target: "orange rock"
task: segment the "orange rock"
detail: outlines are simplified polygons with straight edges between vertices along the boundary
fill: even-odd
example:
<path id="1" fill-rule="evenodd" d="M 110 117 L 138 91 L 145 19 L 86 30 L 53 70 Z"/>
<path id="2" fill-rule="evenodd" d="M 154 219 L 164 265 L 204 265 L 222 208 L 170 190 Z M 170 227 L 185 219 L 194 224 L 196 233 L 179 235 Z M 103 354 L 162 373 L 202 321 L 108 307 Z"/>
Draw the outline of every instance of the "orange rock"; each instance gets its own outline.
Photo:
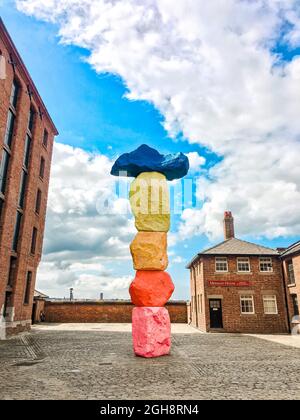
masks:
<path id="1" fill-rule="evenodd" d="M 168 273 L 160 271 L 138 271 L 134 280 L 131 284 L 130 289 L 130 293 L 133 304 L 140 307 L 163 307 L 168 301 L 172 295 L 174 291 L 174 285 L 170 276 Z"/>
<path id="2" fill-rule="evenodd" d="M 159 232 L 139 232 L 136 236 L 132 243 L 130 247 L 133 260 L 134 264 L 134 268 L 137 272 L 139 270 L 162 271 L 166 270 L 168 265 L 167 246 L 167 233 Z"/>

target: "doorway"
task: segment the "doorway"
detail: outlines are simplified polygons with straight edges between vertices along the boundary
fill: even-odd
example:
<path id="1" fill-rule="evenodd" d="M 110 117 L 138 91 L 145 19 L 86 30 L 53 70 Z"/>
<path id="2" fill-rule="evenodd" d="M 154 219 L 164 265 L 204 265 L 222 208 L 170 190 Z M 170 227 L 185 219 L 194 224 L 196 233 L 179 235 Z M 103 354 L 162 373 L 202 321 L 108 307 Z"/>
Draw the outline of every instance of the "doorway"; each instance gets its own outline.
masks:
<path id="1" fill-rule="evenodd" d="M 210 314 L 210 328 L 213 329 L 222 329 L 223 327 L 222 305 L 222 300 L 220 299 L 211 299 L 209 300 Z"/>

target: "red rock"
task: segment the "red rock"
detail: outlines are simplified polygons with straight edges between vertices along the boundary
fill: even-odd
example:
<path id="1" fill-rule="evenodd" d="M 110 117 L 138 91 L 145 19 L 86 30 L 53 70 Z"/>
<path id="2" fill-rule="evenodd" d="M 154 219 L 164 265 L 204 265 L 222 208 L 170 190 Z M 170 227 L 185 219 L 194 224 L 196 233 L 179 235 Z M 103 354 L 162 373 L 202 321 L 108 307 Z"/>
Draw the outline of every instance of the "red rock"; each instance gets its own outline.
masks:
<path id="1" fill-rule="evenodd" d="M 152 307 L 163 307 L 168 301 L 172 295 L 174 291 L 174 285 L 170 276 L 168 273 L 160 271 L 137 271 L 136 276 L 129 289 L 131 297 L 133 304 L 137 306 Z"/>
<path id="2" fill-rule="evenodd" d="M 133 309 L 132 324 L 133 345 L 135 354 L 140 357 L 151 358 L 159 357 L 170 353 L 171 345 L 171 326 L 169 314 L 166 308 L 158 307 L 137 307 Z"/>

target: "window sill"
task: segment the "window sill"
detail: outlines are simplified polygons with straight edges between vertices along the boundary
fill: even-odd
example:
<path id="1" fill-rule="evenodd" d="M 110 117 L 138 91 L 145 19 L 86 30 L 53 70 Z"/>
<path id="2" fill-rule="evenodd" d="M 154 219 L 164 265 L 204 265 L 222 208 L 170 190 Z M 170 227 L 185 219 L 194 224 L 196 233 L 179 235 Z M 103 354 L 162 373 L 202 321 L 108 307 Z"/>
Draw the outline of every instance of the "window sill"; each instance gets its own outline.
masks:
<path id="1" fill-rule="evenodd" d="M 253 272 L 252 271 L 248 272 L 247 271 L 245 272 L 236 272 L 237 275 L 253 275 Z"/>
<path id="2" fill-rule="evenodd" d="M 279 314 L 277 313 L 273 313 L 275 314 L 264 314 L 264 316 L 268 317 L 273 316 L 274 317 L 275 316 L 279 316 Z"/>
<path id="3" fill-rule="evenodd" d="M 296 287 L 296 283 L 292 284 L 288 284 L 287 287 L 290 288 Z"/>
<path id="4" fill-rule="evenodd" d="M 259 271 L 260 272 L 257 274 L 263 275 L 274 275 L 274 271 L 270 272 L 265 272 Z"/>

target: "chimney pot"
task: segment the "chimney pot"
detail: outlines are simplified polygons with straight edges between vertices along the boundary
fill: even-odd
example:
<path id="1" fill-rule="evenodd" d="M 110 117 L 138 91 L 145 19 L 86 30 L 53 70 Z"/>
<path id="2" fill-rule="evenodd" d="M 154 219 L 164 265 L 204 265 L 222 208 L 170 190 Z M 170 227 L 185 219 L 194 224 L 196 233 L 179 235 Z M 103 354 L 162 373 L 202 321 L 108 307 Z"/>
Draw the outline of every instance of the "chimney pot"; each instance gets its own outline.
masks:
<path id="1" fill-rule="evenodd" d="M 235 237 L 234 224 L 234 219 L 231 211 L 225 211 L 224 216 L 224 237 L 226 241 Z"/>

